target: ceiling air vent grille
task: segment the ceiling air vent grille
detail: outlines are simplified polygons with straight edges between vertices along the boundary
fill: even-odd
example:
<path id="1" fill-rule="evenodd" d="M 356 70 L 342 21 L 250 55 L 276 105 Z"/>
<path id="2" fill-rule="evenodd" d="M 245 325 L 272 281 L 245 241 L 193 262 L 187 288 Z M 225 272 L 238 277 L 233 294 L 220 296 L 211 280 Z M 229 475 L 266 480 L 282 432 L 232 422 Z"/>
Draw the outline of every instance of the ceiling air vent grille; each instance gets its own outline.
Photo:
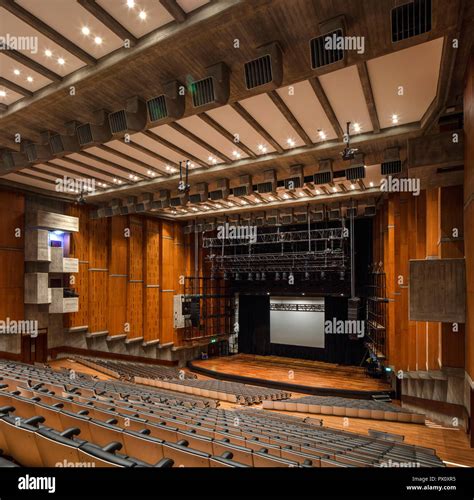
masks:
<path id="1" fill-rule="evenodd" d="M 53 153 L 54 154 L 58 154 L 63 152 L 64 150 L 62 139 L 59 133 L 51 136 L 50 141 L 50 146 Z"/>
<path id="2" fill-rule="evenodd" d="M 210 77 L 191 83 L 191 89 L 193 101 L 193 106 L 196 107 L 204 106 L 204 105 L 212 103 L 215 101 L 214 84 L 213 77 Z"/>
<path id="3" fill-rule="evenodd" d="M 273 80 L 272 68 L 271 59 L 270 55 L 266 55 L 261 57 L 245 63 L 245 72 L 246 86 L 248 90 L 252 89 L 259 86 L 267 84 Z"/>
<path id="4" fill-rule="evenodd" d="M 246 186 L 241 186 L 233 188 L 233 195 L 238 197 L 248 195 L 248 187 Z"/>
<path id="5" fill-rule="evenodd" d="M 93 142 L 93 138 L 90 124 L 87 124 L 89 123 L 78 126 L 76 130 L 77 137 L 80 145 L 83 146 Z"/>
<path id="6" fill-rule="evenodd" d="M 432 24 L 432 7 L 431 0 L 416 0 L 413 2 L 407 3 L 391 10 L 392 38 L 393 43 L 416 36 L 431 30 Z"/>
<path id="7" fill-rule="evenodd" d="M 35 144 L 28 144 L 27 146 L 26 144 L 24 151 L 26 154 L 27 158 L 29 162 L 33 162 L 36 161 L 38 157 Z"/>
<path id="8" fill-rule="evenodd" d="M 397 161 L 393 161 L 383 162 L 381 165 L 381 174 L 384 175 L 388 175 L 397 174 L 401 172 L 402 170 L 402 164 L 401 160 L 395 160 Z"/>
<path id="9" fill-rule="evenodd" d="M 332 172 L 328 171 L 327 172 L 323 172 L 315 173 L 314 176 L 314 184 L 318 185 L 327 184 L 331 182 L 332 180 Z"/>
<path id="10" fill-rule="evenodd" d="M 153 122 L 161 120 L 168 116 L 168 112 L 166 104 L 166 100 L 165 95 L 161 95 L 148 101 L 147 102 L 147 107 L 150 121 Z"/>
<path id="11" fill-rule="evenodd" d="M 325 48 L 328 46 L 334 46 L 333 41 L 343 36 L 343 29 L 338 29 L 336 30 L 315 38 L 310 41 L 312 69 L 316 69 L 336 62 L 343 59 L 344 55 L 343 49 L 335 48 L 337 47 Z"/>
<path id="12" fill-rule="evenodd" d="M 181 206 L 181 199 L 180 197 L 170 198 L 170 206 L 172 207 L 176 207 Z"/>
<path id="13" fill-rule="evenodd" d="M 216 190 L 214 191 L 210 191 L 209 196 L 211 200 L 215 201 L 223 199 L 223 191 L 221 190 Z"/>
<path id="14" fill-rule="evenodd" d="M 358 166 L 360 167 L 355 167 L 346 169 L 345 174 L 346 172 L 346 179 L 349 180 L 356 180 L 365 178 L 365 168 L 362 166 Z"/>
<path id="15" fill-rule="evenodd" d="M 273 192 L 274 183 L 270 182 L 265 182 L 257 185 L 257 192 L 261 194 L 265 193 L 269 193 Z"/>
<path id="16" fill-rule="evenodd" d="M 109 122 L 112 133 L 116 134 L 127 131 L 127 123 L 126 114 L 125 110 L 120 110 L 110 114 L 109 117 Z"/>
<path id="17" fill-rule="evenodd" d="M 193 204 L 197 204 L 202 202 L 202 195 L 199 193 L 195 194 L 191 194 L 190 197 L 190 202 Z"/>

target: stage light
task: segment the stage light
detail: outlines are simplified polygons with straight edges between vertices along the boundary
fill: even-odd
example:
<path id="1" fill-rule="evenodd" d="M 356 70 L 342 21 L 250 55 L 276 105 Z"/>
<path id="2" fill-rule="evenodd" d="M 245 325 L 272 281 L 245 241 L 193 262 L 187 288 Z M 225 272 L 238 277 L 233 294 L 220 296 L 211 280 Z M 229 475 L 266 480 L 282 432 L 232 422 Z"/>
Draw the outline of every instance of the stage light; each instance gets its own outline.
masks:
<path id="1" fill-rule="evenodd" d="M 287 274 L 285 271 L 282 276 L 283 280 L 287 280 Z"/>
<path id="2" fill-rule="evenodd" d="M 255 280 L 258 281 L 260 281 L 260 273 L 258 272 L 256 272 L 255 276 Z"/>
<path id="3" fill-rule="evenodd" d="M 275 275 L 275 281 L 279 281 L 280 279 L 280 274 L 278 271 Z"/>
<path id="4" fill-rule="evenodd" d="M 249 273 L 248 274 L 248 281 L 253 281 L 253 276 L 251 272 Z"/>
<path id="5" fill-rule="evenodd" d="M 261 280 L 264 281 L 265 281 L 266 277 L 266 276 L 265 272 L 262 272 L 261 275 Z"/>

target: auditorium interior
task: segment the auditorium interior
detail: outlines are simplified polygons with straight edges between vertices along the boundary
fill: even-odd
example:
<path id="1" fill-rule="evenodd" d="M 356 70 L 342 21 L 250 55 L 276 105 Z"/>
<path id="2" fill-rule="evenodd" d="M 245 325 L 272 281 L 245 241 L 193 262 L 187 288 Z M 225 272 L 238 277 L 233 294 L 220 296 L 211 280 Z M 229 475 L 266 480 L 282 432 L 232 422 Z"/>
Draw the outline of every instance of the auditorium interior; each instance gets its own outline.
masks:
<path id="1" fill-rule="evenodd" d="M 459 469 L 474 467 L 474 4 L 465 0 L 0 0 L 0 467 L 217 468 L 378 468 L 423 467 Z"/>

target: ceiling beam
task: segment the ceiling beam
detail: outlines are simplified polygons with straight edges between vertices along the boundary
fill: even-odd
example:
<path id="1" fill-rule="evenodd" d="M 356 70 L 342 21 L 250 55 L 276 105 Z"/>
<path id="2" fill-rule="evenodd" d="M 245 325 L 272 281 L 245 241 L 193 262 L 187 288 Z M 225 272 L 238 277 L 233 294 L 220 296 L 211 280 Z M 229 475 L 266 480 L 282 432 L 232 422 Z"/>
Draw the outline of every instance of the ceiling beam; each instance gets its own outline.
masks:
<path id="1" fill-rule="evenodd" d="M 136 171 L 126 167 L 124 167 L 113 162 L 91 153 L 87 151 L 80 151 L 79 155 L 80 154 L 91 160 L 93 160 L 104 164 L 110 167 L 118 170 L 129 175 L 137 176 L 139 178 L 143 179 L 147 179 L 148 177 Z M 149 166 L 149 170 L 153 169 Z"/>
<path id="2" fill-rule="evenodd" d="M 206 113 L 202 113 L 197 116 L 207 124 L 222 135 L 227 139 L 235 144 L 236 148 L 240 149 L 246 153 L 246 154 L 252 158 L 255 158 L 257 155 L 247 146 L 239 140 L 239 142 L 235 142 L 236 137 L 223 127 Z"/>
<path id="3" fill-rule="evenodd" d="M 26 97 L 29 97 L 33 95 L 33 92 L 28 90 L 13 82 L 5 78 L 1 77 L 0 78 L 0 85 L 2 85 L 15 92 Z"/>
<path id="4" fill-rule="evenodd" d="M 77 0 L 78 3 L 117 36 L 123 40 L 129 40 L 129 47 L 133 46 L 137 43 L 138 39 L 95 1 L 97 0 Z"/>
<path id="5" fill-rule="evenodd" d="M 283 154 L 283 148 L 273 138 L 243 107 L 239 102 L 231 103 L 232 108 L 251 126 L 278 152 Z"/>
<path id="6" fill-rule="evenodd" d="M 135 142 L 128 142 L 126 145 L 131 148 L 142 153 L 151 157 L 158 161 L 171 166 L 178 168 L 178 164 L 167 158 L 141 145 Z M 162 173 L 170 174 L 164 168 Z"/>
<path id="7" fill-rule="evenodd" d="M 51 163 L 51 162 L 46 161 L 40 164 L 36 164 L 35 167 L 36 168 L 44 169 L 46 167 L 54 168 L 55 169 L 65 173 L 71 175 L 71 176 L 86 175 L 71 168 L 65 167 L 64 166 Z M 99 175 L 103 175 L 105 177 L 112 178 L 113 176 L 105 174 L 99 173 Z M 104 182 L 105 181 L 102 179 L 96 179 L 102 181 L 100 182 Z M 112 182 L 106 180 L 105 182 Z"/>
<path id="8" fill-rule="evenodd" d="M 3 7 L 15 16 L 39 32 L 64 49 L 90 66 L 96 65 L 96 59 L 62 35 L 56 31 L 47 24 L 16 3 L 12 0 L 0 0 L 0 7 Z"/>
<path id="9" fill-rule="evenodd" d="M 371 84 L 369 76 L 366 61 L 357 64 L 358 72 L 364 95 L 370 118 L 372 125 L 373 130 L 376 134 L 380 132 L 380 125 L 377 112 Z"/>
<path id="10" fill-rule="evenodd" d="M 56 183 L 47 179 L 33 175 L 34 174 L 25 173 L 22 171 L 16 171 L 14 172 L 10 172 L 10 174 L 14 174 L 17 175 L 34 180 L 43 182 L 49 185 L 56 186 Z"/>
<path id="11" fill-rule="evenodd" d="M 336 116 L 322 87 L 318 77 L 310 78 L 309 81 L 313 89 L 335 132 L 338 138 L 342 140 L 344 133 L 342 128 Z"/>
<path id="12" fill-rule="evenodd" d="M 21 64 L 25 66 L 48 79 L 54 82 L 61 82 L 62 78 L 61 76 L 19 52 L 15 50 L 6 50 L 1 52 L 7 56 Z"/>
<path id="13" fill-rule="evenodd" d="M 6 111 L 8 109 L 8 105 L 7 105 L 4 103 L 0 103 L 0 111 Z"/>
<path id="14" fill-rule="evenodd" d="M 301 125 L 280 96 L 277 91 L 273 90 L 268 93 L 268 95 L 272 101 L 279 110 L 294 129 L 306 145 L 308 146 L 313 144 L 313 142 L 307 134 Z"/>
<path id="15" fill-rule="evenodd" d="M 159 0 L 161 5 L 162 5 L 175 20 L 177 23 L 181 23 L 185 21 L 187 17 L 186 13 L 175 0 Z"/>
<path id="16" fill-rule="evenodd" d="M 172 128 L 186 137 L 199 145 L 213 154 L 214 155 L 226 161 L 224 162 L 232 162 L 231 158 L 226 155 L 213 147 L 185 128 L 179 124 L 175 122 L 167 124 Z"/>
<path id="17" fill-rule="evenodd" d="M 116 156 L 122 159 L 143 167 L 144 168 L 148 169 L 157 173 L 164 174 L 161 170 L 155 170 L 155 167 L 133 157 L 112 148 L 106 145 L 97 145 L 96 147 L 101 150 L 108 153 Z"/>
<path id="18" fill-rule="evenodd" d="M 99 175 L 110 178 L 111 182 L 114 177 L 122 180 L 127 183 L 131 181 L 129 179 L 127 176 L 119 174 L 115 175 L 102 169 L 88 165 L 79 161 L 70 158 L 64 157 L 59 160 L 70 163 L 75 166 L 78 166 L 86 169 Z M 47 161 L 42 163 L 45 165 L 64 170 L 66 172 L 70 171 L 69 167 L 64 167 L 63 165 L 57 164 L 52 161 Z M 77 170 L 73 170 L 73 171 L 77 172 Z"/>
<path id="19" fill-rule="evenodd" d="M 45 165 L 33 165 L 27 169 L 23 170 L 22 169 L 22 173 L 31 174 L 31 172 L 24 171 L 29 169 L 33 171 L 33 173 L 37 171 L 43 175 L 53 180 L 54 183 L 57 184 L 59 178 L 60 180 L 61 178 L 57 176 L 59 175 L 44 169 L 45 169 Z M 71 170 L 69 176 L 75 180 L 81 180 L 81 173 L 76 171 L 75 172 Z M 96 185 L 96 190 L 99 191 L 105 189 Z"/>
<path id="20" fill-rule="evenodd" d="M 208 165 L 198 158 L 168 141 L 161 137 L 156 134 L 150 130 L 141 132 L 145 135 L 156 142 L 172 150 L 178 154 L 183 156 L 183 161 L 187 159 L 201 166 L 207 167 Z M 178 167 L 177 164 L 165 159 L 167 163 L 172 164 L 176 167 Z"/>

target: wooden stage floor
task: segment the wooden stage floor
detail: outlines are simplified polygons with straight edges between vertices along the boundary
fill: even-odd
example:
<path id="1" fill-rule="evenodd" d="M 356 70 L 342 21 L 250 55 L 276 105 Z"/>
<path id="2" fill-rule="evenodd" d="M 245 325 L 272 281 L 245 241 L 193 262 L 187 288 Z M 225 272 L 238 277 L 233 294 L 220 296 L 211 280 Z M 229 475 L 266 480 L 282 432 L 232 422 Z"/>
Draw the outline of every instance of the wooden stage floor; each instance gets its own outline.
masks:
<path id="1" fill-rule="evenodd" d="M 205 374 L 222 378 L 242 377 L 272 382 L 316 389 L 366 393 L 375 393 L 383 391 L 390 391 L 391 387 L 385 382 L 367 376 L 363 367 L 345 366 L 329 363 L 272 356 L 261 356 L 242 354 L 238 355 L 193 361 L 190 365 L 191 369 L 203 369 L 209 372 Z"/>

